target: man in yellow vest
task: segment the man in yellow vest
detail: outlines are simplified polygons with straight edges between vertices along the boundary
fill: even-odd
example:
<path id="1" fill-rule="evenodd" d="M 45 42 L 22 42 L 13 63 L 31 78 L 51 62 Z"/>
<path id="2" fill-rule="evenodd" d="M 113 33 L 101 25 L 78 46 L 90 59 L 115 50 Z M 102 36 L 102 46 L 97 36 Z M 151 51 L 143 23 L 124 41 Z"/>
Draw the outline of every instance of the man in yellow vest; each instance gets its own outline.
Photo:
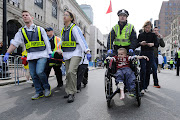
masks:
<path id="1" fill-rule="evenodd" d="M 127 49 L 127 51 L 132 52 L 134 51 L 137 46 L 137 39 L 136 32 L 133 25 L 128 23 L 127 20 L 127 18 L 129 15 L 128 11 L 124 9 L 121 10 L 119 10 L 117 14 L 119 18 L 118 24 L 117 24 L 114 26 L 109 34 L 107 42 L 107 46 L 108 52 L 106 53 L 110 54 L 108 53 L 113 53 L 113 51 L 116 55 L 117 54 L 117 50 L 122 47 Z"/>
<path id="2" fill-rule="evenodd" d="M 169 69 L 172 70 L 173 70 L 173 66 L 174 62 L 172 57 L 169 63 L 171 68 Z"/>
<path id="3" fill-rule="evenodd" d="M 176 64 L 177 69 L 176 67 L 176 71 L 177 70 L 176 76 L 179 76 L 179 72 L 180 62 L 180 47 L 179 45 L 179 50 L 177 52 L 175 56 Z"/>
<path id="4" fill-rule="evenodd" d="M 50 72 L 52 68 L 54 69 L 57 80 L 58 85 L 56 86 L 58 87 L 62 87 L 63 85 L 62 77 L 62 73 L 61 69 L 62 61 L 59 61 L 62 60 L 62 56 L 59 56 L 59 59 L 61 60 L 59 60 L 49 59 L 47 63 L 45 71 L 48 79 Z M 54 35 L 54 33 L 53 28 L 49 27 L 45 29 L 50 43 L 51 45 L 51 50 L 53 51 L 52 56 L 53 59 L 56 54 L 57 54 L 58 57 L 58 53 L 56 51 L 61 49 L 61 48 L 60 44 L 58 47 L 58 43 L 60 42 L 60 38 Z"/>
<path id="5" fill-rule="evenodd" d="M 35 100 L 45 96 L 46 97 L 52 96 L 51 95 L 51 88 L 48 82 L 47 81 L 47 77 L 44 71 L 46 65 L 47 59 L 48 58 L 49 58 L 51 53 L 52 53 L 49 42 L 47 38 L 47 35 L 43 27 L 38 26 L 33 23 L 33 18 L 30 12 L 24 10 L 23 12 L 22 10 L 22 18 L 25 24 L 25 26 L 19 29 L 14 38 L 11 42 L 11 44 L 6 53 L 3 59 L 6 63 L 9 57 L 9 56 L 19 45 L 24 44 L 26 48 L 27 52 L 27 60 L 29 64 L 29 68 L 32 79 L 36 90 L 36 94 L 30 98 L 33 100 Z M 45 89 L 43 93 L 43 87 Z"/>

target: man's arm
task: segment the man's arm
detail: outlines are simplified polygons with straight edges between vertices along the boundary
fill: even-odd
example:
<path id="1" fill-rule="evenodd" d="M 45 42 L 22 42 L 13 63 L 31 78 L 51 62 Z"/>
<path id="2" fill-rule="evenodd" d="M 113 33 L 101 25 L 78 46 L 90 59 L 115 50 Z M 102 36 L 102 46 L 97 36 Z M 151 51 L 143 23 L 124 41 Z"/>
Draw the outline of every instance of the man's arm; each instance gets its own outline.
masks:
<path id="1" fill-rule="evenodd" d="M 16 46 L 15 46 L 12 44 L 11 44 L 7 51 L 7 53 L 11 54 L 16 48 Z"/>
<path id="2" fill-rule="evenodd" d="M 108 36 L 107 45 L 107 50 L 114 48 L 113 47 L 113 42 L 115 38 L 116 34 L 115 36 L 115 31 L 112 29 Z M 111 38 L 111 39 L 110 40 L 110 38 Z M 110 41 L 111 41 L 111 42 L 110 43 Z"/>
<path id="3" fill-rule="evenodd" d="M 134 28 L 135 27 L 133 27 L 130 37 L 131 44 L 130 45 L 130 49 L 131 49 L 135 50 L 138 46 L 138 44 L 136 32 Z"/>
<path id="4" fill-rule="evenodd" d="M 159 41 L 160 43 L 158 44 L 162 47 L 165 47 L 165 44 L 163 38 L 160 38 Z"/>

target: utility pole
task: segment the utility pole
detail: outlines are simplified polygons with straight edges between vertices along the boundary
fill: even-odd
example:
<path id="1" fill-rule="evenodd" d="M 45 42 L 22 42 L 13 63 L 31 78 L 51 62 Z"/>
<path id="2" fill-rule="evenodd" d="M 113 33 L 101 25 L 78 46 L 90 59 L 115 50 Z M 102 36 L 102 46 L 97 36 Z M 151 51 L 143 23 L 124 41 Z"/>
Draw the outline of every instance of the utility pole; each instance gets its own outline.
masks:
<path id="1" fill-rule="evenodd" d="M 7 47 L 7 15 L 6 12 L 7 14 L 7 9 L 6 0 L 3 0 L 3 46 L 2 53 L 5 54 Z"/>

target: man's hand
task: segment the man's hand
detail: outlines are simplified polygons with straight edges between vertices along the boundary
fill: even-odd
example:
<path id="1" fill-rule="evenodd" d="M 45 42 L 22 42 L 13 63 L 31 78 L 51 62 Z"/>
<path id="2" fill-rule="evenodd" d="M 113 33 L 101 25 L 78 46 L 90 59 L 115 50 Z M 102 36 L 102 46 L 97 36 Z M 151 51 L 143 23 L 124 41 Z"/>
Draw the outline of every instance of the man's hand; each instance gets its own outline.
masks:
<path id="1" fill-rule="evenodd" d="M 4 62 L 7 63 L 7 61 L 9 58 L 10 53 L 6 53 L 3 59 Z"/>
<path id="2" fill-rule="evenodd" d="M 113 53 L 113 50 L 111 49 L 110 48 L 107 52 L 107 54 L 109 54 Z"/>
<path id="3" fill-rule="evenodd" d="M 133 49 L 129 49 L 129 52 L 133 53 Z"/>
<path id="4" fill-rule="evenodd" d="M 154 43 L 148 43 L 146 44 L 150 47 L 153 47 L 154 45 Z"/>
<path id="5" fill-rule="evenodd" d="M 149 58 L 147 56 L 143 56 L 143 58 L 147 60 L 148 62 L 149 60 Z"/>
<path id="6" fill-rule="evenodd" d="M 88 53 L 87 56 L 87 58 L 90 62 L 91 56 L 92 55 Z"/>
<path id="7" fill-rule="evenodd" d="M 146 41 L 142 41 L 141 43 L 140 41 L 140 45 L 144 46 L 147 45 Z"/>
<path id="8" fill-rule="evenodd" d="M 64 52 L 60 49 L 55 51 L 59 54 L 62 54 Z"/>

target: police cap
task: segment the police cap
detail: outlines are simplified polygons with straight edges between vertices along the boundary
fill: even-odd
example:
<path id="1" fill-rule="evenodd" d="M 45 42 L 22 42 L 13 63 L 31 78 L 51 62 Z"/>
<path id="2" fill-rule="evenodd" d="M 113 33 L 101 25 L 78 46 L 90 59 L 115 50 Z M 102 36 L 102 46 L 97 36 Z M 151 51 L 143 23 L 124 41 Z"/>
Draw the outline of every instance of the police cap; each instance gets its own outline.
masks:
<path id="1" fill-rule="evenodd" d="M 120 10 L 117 12 L 118 17 L 119 16 L 122 14 L 125 14 L 128 18 L 129 14 L 128 11 L 124 9 Z"/>

